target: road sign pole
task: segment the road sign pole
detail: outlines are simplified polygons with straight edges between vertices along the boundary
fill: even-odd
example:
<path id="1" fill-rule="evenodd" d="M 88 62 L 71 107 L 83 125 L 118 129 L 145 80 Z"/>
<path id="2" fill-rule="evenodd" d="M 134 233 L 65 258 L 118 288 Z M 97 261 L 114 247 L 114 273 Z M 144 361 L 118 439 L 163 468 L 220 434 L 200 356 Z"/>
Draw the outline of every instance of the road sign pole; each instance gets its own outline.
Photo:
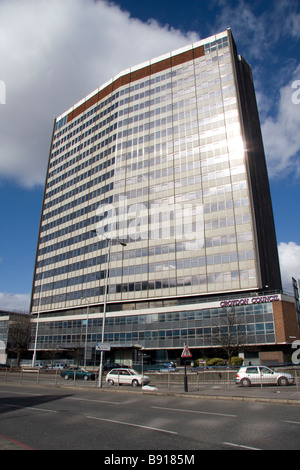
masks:
<path id="1" fill-rule="evenodd" d="M 186 363 L 186 359 L 184 360 L 185 366 L 184 382 L 184 391 L 187 392 L 188 392 L 188 380 L 187 376 Z"/>
<path id="2" fill-rule="evenodd" d="M 188 347 L 186 346 L 185 346 L 180 357 L 184 359 L 184 371 L 185 369 L 184 376 L 184 391 L 187 392 L 188 392 L 188 382 L 186 366 L 186 359 L 192 357 L 192 355 Z"/>

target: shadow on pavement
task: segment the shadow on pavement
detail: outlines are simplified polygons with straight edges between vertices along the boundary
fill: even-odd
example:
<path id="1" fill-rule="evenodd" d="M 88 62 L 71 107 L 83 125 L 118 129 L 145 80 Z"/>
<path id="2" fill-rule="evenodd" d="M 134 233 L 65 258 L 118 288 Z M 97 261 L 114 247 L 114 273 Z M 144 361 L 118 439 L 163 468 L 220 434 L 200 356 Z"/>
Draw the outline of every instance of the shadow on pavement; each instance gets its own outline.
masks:
<path id="1" fill-rule="evenodd" d="M 17 397 L 13 396 L 3 397 L 0 398 L 0 414 L 11 412 L 15 409 L 29 408 L 33 408 L 43 404 L 55 401 L 64 398 L 72 396 L 72 394 L 61 395 L 57 395 L 53 394 L 54 395 L 45 395 L 27 396 Z"/>

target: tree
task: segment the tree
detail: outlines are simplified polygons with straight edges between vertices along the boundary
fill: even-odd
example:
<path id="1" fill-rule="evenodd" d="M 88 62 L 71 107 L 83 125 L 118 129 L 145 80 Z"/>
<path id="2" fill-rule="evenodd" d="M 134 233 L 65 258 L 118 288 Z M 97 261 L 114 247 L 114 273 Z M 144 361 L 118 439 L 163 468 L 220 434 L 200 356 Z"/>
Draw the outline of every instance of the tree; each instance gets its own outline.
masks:
<path id="1" fill-rule="evenodd" d="M 51 367 L 55 366 L 54 365 L 54 361 L 57 356 L 61 353 L 61 350 L 57 349 L 52 349 L 54 350 L 45 350 L 44 353 L 51 361 Z"/>
<path id="2" fill-rule="evenodd" d="M 235 310 L 226 309 L 226 313 L 220 320 L 219 324 L 214 326 L 212 330 L 213 341 L 219 345 L 226 353 L 228 357 L 228 362 L 231 366 L 231 360 L 233 355 L 239 351 L 241 347 L 245 344 L 245 339 L 244 326 L 240 324 L 240 322 L 236 315 Z"/>
<path id="3" fill-rule="evenodd" d="M 27 350 L 30 338 L 31 328 L 31 319 L 30 315 L 26 314 L 18 315 L 12 315 L 10 320 L 8 337 L 9 339 L 9 349 L 14 352 L 17 356 L 17 366 L 19 366 L 22 352 Z"/>

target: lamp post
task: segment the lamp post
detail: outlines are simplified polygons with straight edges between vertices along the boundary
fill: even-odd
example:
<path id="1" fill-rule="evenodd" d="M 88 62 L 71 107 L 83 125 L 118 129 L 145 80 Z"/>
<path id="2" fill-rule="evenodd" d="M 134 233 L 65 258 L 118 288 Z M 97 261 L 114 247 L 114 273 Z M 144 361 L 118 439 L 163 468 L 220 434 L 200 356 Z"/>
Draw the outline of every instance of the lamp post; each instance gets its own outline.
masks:
<path id="1" fill-rule="evenodd" d="M 104 301 L 103 317 L 102 326 L 102 333 L 101 342 L 102 346 L 104 344 L 105 326 L 107 307 L 107 303 L 109 283 L 109 272 L 110 266 L 111 250 L 112 242 L 115 241 L 124 247 L 128 245 L 127 244 L 123 242 L 122 242 L 118 239 L 112 239 L 108 238 L 103 234 L 102 234 L 106 239 L 108 243 L 107 267 L 106 274 L 105 292 Z M 100 355 L 99 378 L 99 380 L 98 384 L 99 388 L 102 388 L 103 361 L 104 355 L 104 351 L 102 347 Z M 94 229 L 93 232 L 98 233 Z"/>
<path id="2" fill-rule="evenodd" d="M 81 300 L 86 300 L 87 302 L 87 313 L 86 324 L 85 341 L 84 359 L 84 369 L 86 368 L 87 354 L 87 340 L 88 330 L 89 312 L 89 300 L 86 298 L 81 297 Z"/>
<path id="3" fill-rule="evenodd" d="M 41 281 L 39 297 L 38 308 L 37 322 L 35 336 L 34 350 L 32 360 L 32 367 L 35 367 L 36 362 L 37 346 L 38 335 L 39 325 L 40 314 L 41 300 L 43 288 L 44 272 L 42 274 Z"/>

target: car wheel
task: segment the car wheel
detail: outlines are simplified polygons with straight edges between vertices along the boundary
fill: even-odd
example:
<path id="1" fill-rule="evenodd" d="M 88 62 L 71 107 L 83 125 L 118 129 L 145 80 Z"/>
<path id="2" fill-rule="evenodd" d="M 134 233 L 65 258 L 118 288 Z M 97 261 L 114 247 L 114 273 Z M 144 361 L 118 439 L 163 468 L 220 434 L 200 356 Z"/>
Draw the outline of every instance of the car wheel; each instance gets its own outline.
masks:
<path id="1" fill-rule="evenodd" d="M 108 382 L 109 385 L 113 386 L 114 385 L 114 381 L 111 379 L 109 379 Z"/>
<path id="2" fill-rule="evenodd" d="M 241 381 L 241 385 L 244 387 L 249 387 L 251 384 L 250 380 L 246 378 L 243 378 Z"/>
<path id="3" fill-rule="evenodd" d="M 132 382 L 132 386 L 137 387 L 139 385 L 137 380 L 133 380 Z"/>
<path id="4" fill-rule="evenodd" d="M 287 386 L 288 384 L 288 379 L 285 377 L 279 377 L 278 381 L 278 385 L 283 386 Z"/>
<path id="5" fill-rule="evenodd" d="M 65 375 L 64 378 L 65 380 L 69 380 L 69 376 L 67 375 Z"/>

